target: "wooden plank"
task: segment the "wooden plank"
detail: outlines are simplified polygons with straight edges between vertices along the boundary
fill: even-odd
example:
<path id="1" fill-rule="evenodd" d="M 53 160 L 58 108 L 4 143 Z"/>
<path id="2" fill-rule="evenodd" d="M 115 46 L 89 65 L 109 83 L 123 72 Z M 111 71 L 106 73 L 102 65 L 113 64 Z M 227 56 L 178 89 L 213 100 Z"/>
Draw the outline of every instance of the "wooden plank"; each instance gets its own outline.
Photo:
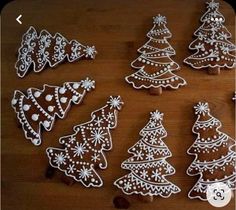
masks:
<path id="1" fill-rule="evenodd" d="M 182 188 L 182 192 L 168 199 L 154 198 L 153 203 L 143 203 L 133 196 L 127 197 L 131 205 L 130 209 L 164 209 L 168 210 L 183 209 L 199 210 L 214 209 L 209 203 L 196 200 L 189 200 L 186 195 L 196 181 L 198 177 L 188 177 L 185 172 L 194 157 L 187 156 L 186 151 L 195 139 L 191 132 L 191 128 L 195 120 L 192 107 L 199 100 L 208 101 L 214 115 L 222 121 L 224 131 L 234 137 L 234 104 L 231 99 L 234 88 L 234 71 L 222 71 L 220 76 L 210 76 L 205 72 L 195 71 L 182 63 L 183 59 L 190 54 L 187 47 L 192 38 L 193 32 L 200 26 L 199 19 L 205 10 L 204 0 L 193 1 L 185 0 L 177 2 L 173 0 L 138 0 L 120 1 L 116 0 L 86 1 L 78 0 L 65 1 L 61 0 L 41 1 L 30 1 L 23 0 L 9 3 L 2 12 L 2 122 L 2 206 L 3 210 L 20 209 L 99 209 L 106 210 L 113 209 L 113 198 L 123 193 L 113 185 L 114 180 L 127 172 L 120 168 L 120 163 L 128 157 L 127 150 L 132 145 L 140 138 L 138 132 L 147 122 L 149 112 L 158 109 L 164 113 L 164 125 L 169 134 L 165 141 L 174 156 L 168 160 L 176 169 L 176 174 L 168 178 Z M 49 146 L 58 146 L 58 140 L 60 136 L 72 133 L 73 125 L 88 121 L 91 112 L 102 105 L 110 94 L 120 94 L 126 104 L 119 116 L 118 127 L 112 132 L 114 149 L 106 155 L 108 162 L 108 170 L 98 171 L 105 183 L 101 189 L 86 189 L 79 183 L 69 187 L 62 183 L 60 177 L 61 173 L 57 172 L 53 179 L 45 179 L 45 171 L 48 165 L 45 149 Z M 65 81 L 79 80 L 88 76 L 96 80 L 97 84 L 96 90 L 88 95 L 81 106 L 72 108 L 65 120 L 58 120 L 52 132 L 43 132 L 43 144 L 37 148 L 24 138 L 23 133 L 15 124 L 15 114 L 10 105 L 11 98 L 15 89 L 25 90 L 30 87 L 40 87 L 45 83 L 58 85 Z M 168 21 L 168 27 L 174 36 L 169 41 L 177 53 L 174 59 L 181 67 L 179 74 L 187 80 L 188 85 L 177 91 L 164 91 L 161 97 L 149 95 L 147 91 L 136 91 L 124 81 L 124 77 L 134 71 L 130 66 L 130 62 L 138 56 L 136 49 L 147 41 L 145 35 L 152 26 L 152 17 L 159 13 L 166 16 Z M 77 39 L 82 43 L 96 46 L 98 54 L 94 61 L 83 60 L 77 63 L 60 65 L 55 69 L 48 69 L 38 74 L 32 72 L 23 79 L 17 78 L 14 66 L 16 59 L 16 52 L 20 44 L 22 34 L 27 30 L 30 25 L 35 26 L 38 30 L 45 29 L 52 33 L 59 32 L 69 39 Z M 220 11 L 226 18 L 226 26 L 234 36 L 234 11 L 227 3 L 221 1 Z M 14 19 L 21 13 L 23 24 L 19 25 Z M 223 209 L 228 210 L 234 208 L 234 201 Z"/>

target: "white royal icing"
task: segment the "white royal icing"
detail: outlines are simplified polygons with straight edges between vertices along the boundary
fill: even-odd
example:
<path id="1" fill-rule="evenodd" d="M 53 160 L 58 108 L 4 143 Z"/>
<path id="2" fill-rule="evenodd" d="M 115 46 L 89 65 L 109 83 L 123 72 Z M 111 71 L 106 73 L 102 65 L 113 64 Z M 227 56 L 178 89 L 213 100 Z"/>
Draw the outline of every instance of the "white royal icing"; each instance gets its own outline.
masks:
<path id="1" fill-rule="evenodd" d="M 51 166 L 58 169 L 66 174 L 66 176 L 72 177 L 75 181 L 80 182 L 86 187 L 101 187 L 104 183 L 96 171 L 98 168 L 103 169 L 107 168 L 107 161 L 105 157 L 104 152 L 112 149 L 112 140 L 110 130 L 115 128 L 117 126 L 117 122 L 118 112 L 123 104 L 121 100 L 120 96 L 110 96 L 110 99 L 108 100 L 106 105 L 99 109 L 92 112 L 90 121 L 80 124 L 74 127 L 75 133 L 71 135 L 65 136 L 60 138 L 59 142 L 64 146 L 64 149 L 56 148 L 51 147 L 46 150 L 49 160 Z M 95 165 L 98 166 L 95 170 Z"/>
<path id="2" fill-rule="evenodd" d="M 236 63 L 235 51 L 236 53 L 236 45 L 230 42 L 231 34 L 223 24 L 225 20 L 224 16 L 218 11 L 219 7 L 219 3 L 217 3 L 213 0 L 211 2 L 207 2 L 207 10 L 204 14 L 200 19 L 203 24 L 193 33 L 197 38 L 192 42 L 190 43 L 189 48 L 191 50 L 195 50 L 196 52 L 188 57 L 184 59 L 184 64 L 185 63 L 196 69 L 199 69 L 207 67 L 212 67 L 210 68 L 218 67 L 222 67 L 233 68 Z"/>
<path id="3" fill-rule="evenodd" d="M 235 190 L 236 182 L 236 170 L 235 166 L 236 158 L 236 152 L 231 149 L 235 146 L 235 140 L 219 130 L 222 125 L 220 121 L 211 115 L 208 103 L 204 102 L 200 102 L 194 107 L 195 111 L 195 115 L 197 115 L 197 119 L 192 129 L 192 132 L 197 135 L 196 140 L 188 150 L 187 153 L 196 157 L 187 170 L 187 174 L 190 176 L 200 176 L 197 182 L 190 191 L 188 195 L 190 199 L 198 198 L 204 201 L 207 201 L 207 197 L 206 195 L 208 186 L 214 183 L 221 182 L 225 183 L 231 190 Z M 209 156 L 209 160 L 202 160 L 202 155 L 206 154 Z M 227 153 L 224 156 L 220 151 L 224 151 Z M 219 175 L 223 173 L 226 176 L 222 177 Z M 218 157 L 217 159 L 210 158 L 213 156 Z M 227 148 L 227 151 L 223 148 Z"/>
<path id="4" fill-rule="evenodd" d="M 73 89 L 74 82 L 65 82 L 62 87 L 52 86 L 46 84 L 43 86 L 43 90 L 37 90 L 34 88 L 29 88 L 26 95 L 16 89 L 14 96 L 12 100 L 12 105 L 17 115 L 19 121 L 22 125 L 26 138 L 31 140 L 33 144 L 37 146 L 41 144 L 41 124 L 45 129 L 46 131 L 50 131 L 52 129 L 56 116 L 62 119 L 64 118 L 66 113 L 70 107 L 71 103 L 78 104 L 80 103 L 87 92 L 95 88 L 95 81 L 88 78 L 75 83 L 81 88 Z M 71 98 L 67 98 L 59 93 L 62 88 L 64 93 L 68 92 L 70 96 L 72 94 Z M 44 91 L 50 91 L 50 94 L 47 94 L 43 99 L 40 97 Z M 31 108 L 35 111 L 29 116 L 28 110 Z M 37 122 L 39 126 L 32 124 L 33 122 Z M 62 101 L 64 103 L 63 108 L 61 105 Z M 83 87 L 86 82 L 87 86 Z"/>
<path id="5" fill-rule="evenodd" d="M 94 59 L 97 52 L 94 46 L 91 47 L 82 45 L 82 44 L 75 40 L 71 40 L 70 42 L 64 37 L 60 33 L 56 33 L 53 37 L 48 31 L 42 30 L 38 35 L 34 27 L 31 26 L 25 34 L 23 35 L 21 45 L 18 51 L 18 58 L 15 67 L 17 71 L 17 75 L 20 77 L 24 77 L 30 68 L 33 67 L 33 72 L 39 72 L 43 70 L 46 66 L 47 63 L 50 67 L 53 67 L 64 61 L 67 57 L 68 62 L 73 62 L 78 60 L 82 58 L 82 57 Z"/>
<path id="6" fill-rule="evenodd" d="M 150 112 L 151 116 L 149 121 L 144 128 L 140 131 L 141 139 L 128 150 L 128 153 L 133 155 L 121 164 L 121 168 L 125 169 L 130 171 L 130 173 L 125 175 L 114 182 L 114 185 L 121 189 L 125 194 L 140 194 L 144 196 L 148 195 L 151 196 L 160 196 L 166 198 L 173 194 L 180 192 L 180 189 L 175 185 L 167 180 L 165 177 L 171 175 L 175 174 L 175 170 L 166 160 L 167 158 L 172 156 L 172 155 L 168 148 L 162 140 L 163 138 L 167 137 L 167 133 L 165 129 L 162 124 L 163 114 L 156 110 L 155 112 Z"/>
<path id="7" fill-rule="evenodd" d="M 154 25 L 153 27 L 147 34 L 149 41 L 144 44 L 138 51 L 141 55 L 131 63 L 131 67 L 138 70 L 124 79 L 136 89 L 147 88 L 145 89 L 162 87 L 165 88 L 169 87 L 173 89 L 178 89 L 178 88 L 187 84 L 185 80 L 181 77 L 172 72 L 180 68 L 178 64 L 171 59 L 171 55 L 175 55 L 175 51 L 170 45 L 167 40 L 168 37 L 169 39 L 172 35 L 168 28 L 166 26 L 167 22 L 165 17 L 158 14 L 154 19 L 153 23 Z M 154 69 L 150 72 L 156 71 L 153 73 L 149 73 L 150 68 Z M 157 46 L 156 44 L 161 44 Z"/>

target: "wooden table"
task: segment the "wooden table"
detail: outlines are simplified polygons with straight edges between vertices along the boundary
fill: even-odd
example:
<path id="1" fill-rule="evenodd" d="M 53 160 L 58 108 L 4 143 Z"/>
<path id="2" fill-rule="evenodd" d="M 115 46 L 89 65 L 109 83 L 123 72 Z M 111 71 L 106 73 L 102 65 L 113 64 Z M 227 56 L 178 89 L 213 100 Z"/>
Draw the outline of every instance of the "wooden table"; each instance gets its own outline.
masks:
<path id="1" fill-rule="evenodd" d="M 150 111 L 157 109 L 164 113 L 164 125 L 169 135 L 165 140 L 174 157 L 167 159 L 176 169 L 176 174 L 167 178 L 181 187 L 182 192 L 167 199 L 155 198 L 153 203 L 143 203 L 133 197 L 126 197 L 131 203 L 130 209 L 140 210 L 149 209 L 162 209 L 166 210 L 183 209 L 199 210 L 214 209 L 209 203 L 198 200 L 190 200 L 186 195 L 198 178 L 187 176 L 185 172 L 187 168 L 194 159 L 185 152 L 196 138 L 191 132 L 191 128 L 195 120 L 192 107 L 197 101 L 208 101 L 213 114 L 223 122 L 223 131 L 234 137 L 234 104 L 231 100 L 234 89 L 234 71 L 224 71 L 218 76 L 210 76 L 206 72 L 196 71 L 187 66 L 183 65 L 183 59 L 189 54 L 188 45 L 192 39 L 193 32 L 200 26 L 199 19 L 205 10 L 204 0 L 193 1 L 185 0 L 180 1 L 168 0 L 131 0 L 127 1 L 109 0 L 65 1 L 61 0 L 39 1 L 13 1 L 5 7 L 2 13 L 2 153 L 2 209 L 6 210 L 11 209 L 25 210 L 32 209 L 48 210 L 56 209 L 103 210 L 114 209 L 113 202 L 114 197 L 123 193 L 113 185 L 115 179 L 127 173 L 119 167 L 121 162 L 128 157 L 127 149 L 135 143 L 140 137 L 138 133 L 148 120 Z M 101 189 L 88 189 L 77 183 L 72 186 L 68 186 L 61 182 L 59 171 L 53 179 L 45 179 L 45 173 L 48 163 L 45 150 L 48 146 L 59 146 L 58 140 L 60 136 L 72 133 L 72 126 L 89 120 L 91 111 L 103 105 L 108 96 L 118 94 L 122 96 L 125 105 L 119 116 L 118 127 L 112 132 L 113 140 L 113 151 L 107 153 L 108 169 L 98 171 L 105 183 Z M 65 120 L 58 120 L 55 126 L 51 132 L 43 132 L 43 144 L 39 147 L 34 146 L 24 138 L 22 130 L 16 127 L 15 114 L 10 105 L 14 89 L 25 90 L 30 87 L 40 87 L 45 83 L 59 85 L 66 81 L 79 80 L 88 76 L 96 80 L 96 90 L 88 95 L 81 106 L 73 106 Z M 124 77 L 133 72 L 129 63 L 138 56 L 136 49 L 146 42 L 145 34 L 152 28 L 152 17 L 160 13 L 166 16 L 168 21 L 168 27 L 173 35 L 170 43 L 177 52 L 174 60 L 180 64 L 182 68 L 178 74 L 187 80 L 188 85 L 176 91 L 164 91 L 161 96 L 150 96 L 147 91 L 136 91 L 124 81 Z M 20 44 L 22 35 L 31 24 L 39 30 L 46 29 L 52 33 L 59 32 L 69 39 L 76 39 L 85 44 L 97 46 L 98 54 L 94 61 L 83 60 L 75 64 L 67 63 L 59 66 L 55 69 L 48 69 L 38 74 L 32 72 L 23 79 L 17 78 L 14 66 L 16 59 L 16 51 Z M 221 2 L 220 10 L 226 19 L 226 26 L 230 32 L 234 33 L 234 11 L 226 2 Z M 18 24 L 15 19 L 21 13 L 23 25 Z M 234 209 L 234 203 L 232 202 L 222 209 Z"/>

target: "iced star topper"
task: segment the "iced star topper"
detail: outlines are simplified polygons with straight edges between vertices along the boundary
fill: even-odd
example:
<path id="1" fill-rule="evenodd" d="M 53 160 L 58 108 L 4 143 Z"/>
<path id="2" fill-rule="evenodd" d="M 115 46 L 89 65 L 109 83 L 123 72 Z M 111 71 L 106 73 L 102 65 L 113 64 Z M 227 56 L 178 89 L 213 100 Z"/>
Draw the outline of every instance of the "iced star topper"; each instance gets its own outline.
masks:
<path id="1" fill-rule="evenodd" d="M 110 96 L 110 98 L 108 102 L 106 102 L 110 105 L 110 109 L 114 109 L 113 108 L 120 110 L 122 105 L 124 104 L 122 101 L 120 96 L 115 96 L 117 97 Z"/>
<path id="2" fill-rule="evenodd" d="M 153 17 L 153 23 L 158 25 L 159 26 L 162 24 L 167 24 L 166 17 L 159 14 L 157 16 Z"/>
<path id="3" fill-rule="evenodd" d="M 165 115 L 157 110 L 154 112 L 149 113 L 151 114 L 151 118 L 155 121 L 163 120 L 163 115 Z"/>
<path id="4" fill-rule="evenodd" d="M 194 105 L 195 113 L 196 114 L 202 115 L 200 114 L 204 115 L 208 113 L 209 113 L 210 109 L 209 111 L 208 103 L 203 102 L 199 102 L 195 107 Z"/>

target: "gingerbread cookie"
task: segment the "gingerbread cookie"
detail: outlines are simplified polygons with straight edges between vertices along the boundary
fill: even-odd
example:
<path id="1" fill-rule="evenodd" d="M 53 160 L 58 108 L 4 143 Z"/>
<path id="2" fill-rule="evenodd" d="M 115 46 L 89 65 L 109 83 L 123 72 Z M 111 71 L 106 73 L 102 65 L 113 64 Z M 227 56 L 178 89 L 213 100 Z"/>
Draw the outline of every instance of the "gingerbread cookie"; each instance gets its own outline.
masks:
<path id="1" fill-rule="evenodd" d="M 217 3 L 212 0 L 211 2 L 207 2 L 207 10 L 204 15 L 200 19 L 203 24 L 200 27 L 194 34 L 197 38 L 189 45 L 189 49 L 196 51 L 196 52 L 185 59 L 184 62 L 189 65 L 196 69 L 208 68 L 208 72 L 211 74 L 219 74 L 221 69 L 224 67 L 229 68 L 234 68 L 236 61 L 235 53 L 236 47 L 233 43 L 229 41 L 231 34 L 223 24 L 225 20 L 224 16 L 218 11 L 219 7 L 219 3 Z"/>
<path id="2" fill-rule="evenodd" d="M 63 172 L 64 172 L 66 176 L 71 177 L 76 181 L 82 183 L 86 187 L 99 187 L 103 185 L 103 181 L 97 173 L 96 170 L 97 168 L 103 169 L 107 168 L 107 161 L 105 157 L 104 152 L 112 149 L 112 140 L 110 130 L 115 128 L 117 124 L 118 111 L 120 111 L 123 104 L 120 96 L 110 96 L 110 97 L 105 106 L 91 113 L 91 120 L 87 122 L 78 125 L 74 127 L 75 133 L 71 135 L 65 136 L 60 138 L 59 142 L 63 145 L 63 149 L 49 147 L 46 152 L 48 156 L 50 165 L 55 168 L 57 168 Z"/>
<path id="3" fill-rule="evenodd" d="M 46 131 L 50 131 L 53 127 L 56 116 L 62 119 L 64 118 L 72 103 L 77 104 L 81 103 L 82 100 L 86 93 L 95 88 L 93 79 L 92 81 L 88 78 L 79 82 L 66 82 L 60 87 L 56 86 L 52 86 L 45 84 L 42 90 L 34 88 L 29 88 L 27 91 L 27 95 L 18 90 L 14 91 L 14 96 L 12 100 L 12 105 L 17 115 L 18 119 L 21 124 L 25 134 L 26 138 L 31 140 L 32 143 L 37 146 L 41 144 L 41 127 L 43 127 Z"/>
<path id="4" fill-rule="evenodd" d="M 171 194 L 180 192 L 180 189 L 175 185 L 167 180 L 166 176 L 172 175 L 175 173 L 175 169 L 165 160 L 172 156 L 171 152 L 162 140 L 163 138 L 167 137 L 167 133 L 162 123 L 163 118 L 163 114 L 156 110 L 155 112 L 150 112 L 151 116 L 149 121 L 146 125 L 140 132 L 141 139 L 133 146 L 129 148 L 128 153 L 132 154 L 132 157 L 123 162 L 121 166 L 124 169 L 131 171 L 130 173 L 116 180 L 114 184 L 119 188 L 126 194 L 139 194 L 143 196 L 160 196 L 166 198 L 170 196 Z"/>
<path id="5" fill-rule="evenodd" d="M 227 185 L 230 189 L 234 190 L 236 186 L 236 170 L 235 166 L 236 160 L 235 143 L 234 139 L 233 139 L 218 129 L 222 126 L 221 122 L 210 114 L 210 110 L 207 103 L 203 102 L 200 102 L 194 107 L 197 118 L 192 130 L 194 134 L 197 134 L 197 138 L 193 144 L 188 150 L 187 154 L 196 156 L 194 160 L 187 170 L 187 174 L 191 176 L 198 176 L 199 178 L 197 182 L 194 186 L 190 191 L 188 195 L 190 199 L 198 198 L 206 202 L 207 198 L 206 194 L 208 187 L 215 183 L 223 183 Z"/>
<path id="6" fill-rule="evenodd" d="M 90 58 L 94 59 L 97 52 L 96 51 L 94 46 L 91 47 L 82 45 L 82 44 L 75 40 L 69 41 L 63 36 L 59 33 L 56 33 L 53 37 L 47 30 L 43 30 L 38 34 L 34 27 L 31 26 L 28 30 L 23 36 L 22 39 L 21 46 L 18 51 L 18 58 L 15 67 L 17 71 L 17 75 L 20 77 L 24 77 L 27 72 L 32 68 L 34 72 L 40 72 L 48 66 L 53 67 L 66 60 L 70 62 L 74 62 L 82 58 Z"/>
<path id="7" fill-rule="evenodd" d="M 186 81 L 172 72 L 179 69 L 179 65 L 170 58 L 170 56 L 175 55 L 175 51 L 168 42 L 167 39 L 172 36 L 169 30 L 166 26 L 166 17 L 160 15 L 160 14 L 152 19 L 154 19 L 153 23 L 154 25 L 152 29 L 148 32 L 147 36 L 150 40 L 137 50 L 141 55 L 131 63 L 131 67 L 138 70 L 124 79 L 136 89 L 142 89 L 140 88 L 150 89 L 150 92 L 156 94 L 162 94 L 162 88 L 178 89 L 180 87 L 186 85 Z"/>

